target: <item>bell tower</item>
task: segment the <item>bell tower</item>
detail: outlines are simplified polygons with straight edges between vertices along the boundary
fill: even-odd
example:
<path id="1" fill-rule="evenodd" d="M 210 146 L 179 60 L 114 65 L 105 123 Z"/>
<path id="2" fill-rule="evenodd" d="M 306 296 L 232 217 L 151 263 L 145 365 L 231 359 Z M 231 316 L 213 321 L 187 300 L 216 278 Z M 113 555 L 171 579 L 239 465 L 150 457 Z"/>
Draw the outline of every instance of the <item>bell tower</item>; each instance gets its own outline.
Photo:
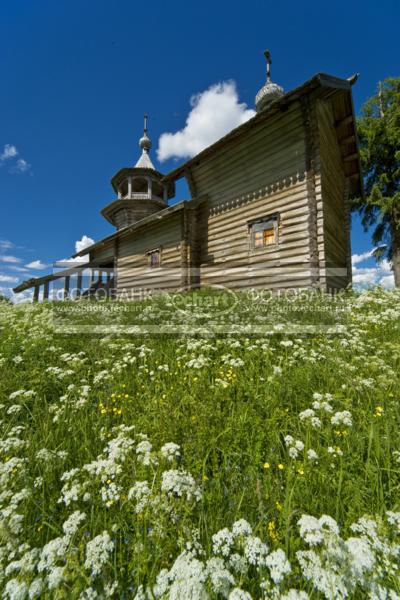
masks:
<path id="1" fill-rule="evenodd" d="M 138 142 L 142 151 L 141 155 L 134 167 L 126 167 L 119 170 L 110 181 L 117 197 L 100 212 L 112 224 L 118 229 L 131 225 L 168 206 L 168 200 L 174 197 L 175 193 L 174 183 L 163 183 L 163 174 L 156 170 L 149 155 L 152 145 L 151 141 L 148 135 L 148 129 L 147 124 L 148 118 L 145 114 L 143 135 Z"/>

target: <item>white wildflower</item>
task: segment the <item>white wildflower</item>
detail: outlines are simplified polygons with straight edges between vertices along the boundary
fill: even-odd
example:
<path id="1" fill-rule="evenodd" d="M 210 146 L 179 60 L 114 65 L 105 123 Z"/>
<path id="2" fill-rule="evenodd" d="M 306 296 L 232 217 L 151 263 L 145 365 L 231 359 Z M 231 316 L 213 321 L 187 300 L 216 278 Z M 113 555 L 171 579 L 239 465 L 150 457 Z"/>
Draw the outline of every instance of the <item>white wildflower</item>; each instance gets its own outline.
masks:
<path id="1" fill-rule="evenodd" d="M 278 549 L 267 556 L 266 560 L 266 564 L 269 568 L 271 577 L 275 584 L 280 584 L 284 578 L 286 574 L 291 573 L 291 567 L 285 553 L 282 549 Z"/>
<path id="2" fill-rule="evenodd" d="M 218 595 L 220 595 L 225 598 L 227 597 L 232 586 L 235 585 L 235 579 L 226 567 L 222 558 L 213 557 L 206 562 L 206 574 L 211 584 L 213 592 Z"/>
<path id="3" fill-rule="evenodd" d="M 307 458 L 312 462 L 318 460 L 318 455 L 313 449 L 309 449 L 307 452 Z"/>
<path id="4" fill-rule="evenodd" d="M 136 450 L 136 454 L 138 455 L 138 459 L 143 465 L 147 466 L 151 464 L 151 455 L 152 445 L 148 440 L 144 440 L 138 444 Z"/>
<path id="5" fill-rule="evenodd" d="M 101 573 L 102 569 L 109 559 L 109 556 L 114 548 L 114 543 L 111 539 L 107 531 L 103 531 L 103 533 L 92 539 L 86 546 L 86 559 L 84 564 L 85 568 L 91 571 L 92 575 L 96 576 Z"/>
<path id="6" fill-rule="evenodd" d="M 345 541 L 345 545 L 351 558 L 351 568 L 356 579 L 361 579 L 365 571 L 371 571 L 375 564 L 375 556 L 371 549 L 369 544 L 366 539 L 360 538 L 350 538 Z"/>
<path id="7" fill-rule="evenodd" d="M 134 484 L 128 492 L 128 500 L 136 500 L 135 512 L 139 514 L 146 508 L 151 492 L 149 485 L 147 481 L 139 481 Z"/>
<path id="8" fill-rule="evenodd" d="M 44 583 L 42 579 L 40 578 L 35 578 L 30 585 L 28 594 L 30 600 L 33 600 L 40 597 L 44 588 Z"/>
<path id="9" fill-rule="evenodd" d="M 181 497 L 185 496 L 188 501 L 193 499 L 197 501 L 201 499 L 202 495 L 201 491 L 198 487 L 192 475 L 183 470 L 169 470 L 163 472 L 162 477 L 161 490 L 170 497 L 174 496 Z"/>
<path id="10" fill-rule="evenodd" d="M 244 519 L 241 519 L 233 523 L 232 529 L 232 533 L 234 537 L 246 536 L 250 536 L 252 533 L 252 528 L 248 522 Z"/>
<path id="11" fill-rule="evenodd" d="M 7 583 L 4 590 L 4 594 L 3 598 L 11 600 L 24 600 L 28 593 L 28 587 L 26 583 L 15 579 L 10 579 Z"/>
<path id="12" fill-rule="evenodd" d="M 247 592 L 239 588 L 234 588 L 230 593 L 228 597 L 228 600 L 252 600 L 252 596 Z"/>
<path id="13" fill-rule="evenodd" d="M 258 567 L 262 567 L 266 565 L 266 559 L 268 552 L 268 546 L 260 540 L 260 538 L 251 536 L 247 538 L 245 543 L 244 550 L 244 554 L 250 564 Z"/>
<path id="14" fill-rule="evenodd" d="M 280 600 L 309 600 L 309 596 L 306 592 L 293 589 L 290 589 L 288 592 L 280 596 Z"/>
<path id="15" fill-rule="evenodd" d="M 386 512 L 388 523 L 396 527 L 400 533 L 400 512 L 386 511 Z"/>
<path id="16" fill-rule="evenodd" d="M 173 462 L 174 460 L 179 459 L 181 455 L 180 450 L 180 446 L 172 442 L 168 442 L 170 443 L 167 443 L 162 446 L 160 451 L 162 456 L 169 462 Z"/>
<path id="17" fill-rule="evenodd" d="M 337 412 L 331 417 L 331 421 L 332 425 L 341 426 L 339 425 L 350 427 L 352 426 L 352 416 L 350 412 L 346 410 L 346 411 L 341 412 Z"/>
<path id="18" fill-rule="evenodd" d="M 224 528 L 212 536 L 213 548 L 213 553 L 218 555 L 218 554 L 228 558 L 234 543 L 234 537 L 228 528 Z"/>
<path id="19" fill-rule="evenodd" d="M 52 590 L 58 588 L 63 581 L 64 580 L 65 568 L 63 567 L 57 566 L 53 566 L 49 571 L 47 578 L 47 583 L 50 590 Z"/>
<path id="20" fill-rule="evenodd" d="M 71 537 L 75 534 L 78 529 L 80 524 L 86 519 L 86 514 L 79 511 L 74 511 L 63 524 L 63 530 L 66 537 Z"/>

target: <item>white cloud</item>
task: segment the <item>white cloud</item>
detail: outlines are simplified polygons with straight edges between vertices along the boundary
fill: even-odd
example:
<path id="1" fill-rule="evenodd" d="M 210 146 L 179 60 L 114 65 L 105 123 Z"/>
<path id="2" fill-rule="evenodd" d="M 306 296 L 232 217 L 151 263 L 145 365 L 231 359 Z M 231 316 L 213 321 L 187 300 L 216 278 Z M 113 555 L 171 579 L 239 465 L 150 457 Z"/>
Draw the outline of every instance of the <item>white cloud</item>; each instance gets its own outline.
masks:
<path id="1" fill-rule="evenodd" d="M 11 266 L 7 265 L 7 268 L 11 270 L 13 270 L 19 272 L 29 272 L 29 269 L 25 267 Z"/>
<path id="2" fill-rule="evenodd" d="M 19 173 L 23 173 L 30 170 L 31 166 L 26 160 L 22 159 L 18 159 L 15 166 L 14 167 L 13 172 Z"/>
<path id="3" fill-rule="evenodd" d="M 360 287 L 376 285 L 380 285 L 386 288 L 390 288 L 394 287 L 394 277 L 390 262 L 384 258 L 380 263 L 374 260 L 375 266 L 356 267 L 356 265 L 361 264 L 372 258 L 374 249 L 360 254 L 356 254 L 352 256 L 353 272 L 353 284 Z"/>
<path id="4" fill-rule="evenodd" d="M 18 155 L 18 151 L 16 147 L 13 145 L 7 144 L 5 145 L 4 146 L 3 151 L 0 155 L 0 164 L 5 162 L 5 161 Z"/>
<path id="5" fill-rule="evenodd" d="M 11 241 L 7 240 L 0 240 L 0 250 L 7 250 L 13 247 L 14 245 Z"/>
<path id="6" fill-rule="evenodd" d="M 45 264 L 40 261 L 42 260 L 35 260 L 25 265 L 28 269 L 41 270 L 42 270 L 46 269 L 48 265 Z"/>
<path id="7" fill-rule="evenodd" d="M 9 263 L 18 263 L 22 262 L 20 258 L 10 255 L 1 255 L 0 258 L 0 262 Z"/>
<path id="8" fill-rule="evenodd" d="M 374 248 L 369 251 L 360 254 L 356 254 L 352 255 L 352 265 L 355 265 L 359 263 L 363 262 L 367 259 L 373 256 L 373 251 L 374 253 L 375 248 Z"/>
<path id="9" fill-rule="evenodd" d="M 94 240 L 88 236 L 84 235 L 83 235 L 81 239 L 82 240 L 77 240 L 75 243 L 75 248 L 76 252 L 79 252 L 90 246 L 94 244 Z"/>
<path id="10" fill-rule="evenodd" d="M 3 283 L 15 283 L 19 281 L 19 278 L 17 277 L 12 277 L 14 276 L 0 274 L 0 282 Z"/>
<path id="11" fill-rule="evenodd" d="M 191 97 L 190 101 L 192 108 L 187 118 L 185 127 L 175 133 L 163 133 L 160 137 L 157 153 L 158 159 L 162 162 L 172 157 L 181 158 L 192 157 L 239 125 L 245 122 L 255 115 L 255 111 L 247 108 L 246 104 L 239 101 L 235 81 L 228 81 L 215 84 L 206 90 Z"/>
<path id="12" fill-rule="evenodd" d="M 4 165 L 6 161 L 11 162 L 11 166 L 8 173 L 23 173 L 31 170 L 31 166 L 25 159 L 21 158 L 14 160 L 19 153 L 15 145 L 9 144 L 5 144 L 2 152 L 0 155 L 0 167 Z"/>

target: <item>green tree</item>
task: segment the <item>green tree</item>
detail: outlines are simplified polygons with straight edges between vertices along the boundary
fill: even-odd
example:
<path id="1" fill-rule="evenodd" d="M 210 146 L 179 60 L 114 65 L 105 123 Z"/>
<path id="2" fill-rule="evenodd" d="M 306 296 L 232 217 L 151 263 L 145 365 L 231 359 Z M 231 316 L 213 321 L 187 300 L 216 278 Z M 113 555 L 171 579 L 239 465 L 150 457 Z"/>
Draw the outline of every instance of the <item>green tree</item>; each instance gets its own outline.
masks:
<path id="1" fill-rule="evenodd" d="M 400 287 L 400 77 L 387 79 L 378 85 L 378 93 L 366 101 L 361 110 L 361 115 L 357 122 L 360 147 L 361 162 L 364 176 L 365 197 L 356 199 L 353 207 L 360 212 L 364 229 L 374 226 L 372 238 L 373 242 L 377 247 L 374 253 L 377 259 L 387 258 L 391 261 L 395 280 L 395 285 Z"/>
<path id="2" fill-rule="evenodd" d="M 12 303 L 11 302 L 11 300 L 7 297 L 1 293 L 0 294 L 0 302 Z"/>

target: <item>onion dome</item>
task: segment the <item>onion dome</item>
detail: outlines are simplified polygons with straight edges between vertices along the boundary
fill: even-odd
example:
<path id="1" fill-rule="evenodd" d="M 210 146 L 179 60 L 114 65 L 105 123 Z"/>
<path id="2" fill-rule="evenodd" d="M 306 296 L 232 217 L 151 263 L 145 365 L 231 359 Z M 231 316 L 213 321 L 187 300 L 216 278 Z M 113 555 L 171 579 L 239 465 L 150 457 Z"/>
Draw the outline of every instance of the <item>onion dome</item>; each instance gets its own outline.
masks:
<path id="1" fill-rule="evenodd" d="M 265 85 L 260 89 L 256 96 L 255 101 L 257 113 L 264 110 L 269 107 L 271 103 L 283 96 L 284 92 L 283 88 L 277 84 L 271 81 L 270 72 L 270 67 L 272 63 L 271 56 L 269 50 L 265 50 L 264 54 L 267 64 L 267 76 Z"/>
<path id="2" fill-rule="evenodd" d="M 135 167 L 151 169 L 156 170 L 150 158 L 149 154 L 150 148 L 151 150 L 152 144 L 150 138 L 148 137 L 147 122 L 148 117 L 145 114 L 144 119 L 144 131 L 142 136 L 139 141 L 139 145 L 142 150 L 142 154 L 136 164 Z"/>

